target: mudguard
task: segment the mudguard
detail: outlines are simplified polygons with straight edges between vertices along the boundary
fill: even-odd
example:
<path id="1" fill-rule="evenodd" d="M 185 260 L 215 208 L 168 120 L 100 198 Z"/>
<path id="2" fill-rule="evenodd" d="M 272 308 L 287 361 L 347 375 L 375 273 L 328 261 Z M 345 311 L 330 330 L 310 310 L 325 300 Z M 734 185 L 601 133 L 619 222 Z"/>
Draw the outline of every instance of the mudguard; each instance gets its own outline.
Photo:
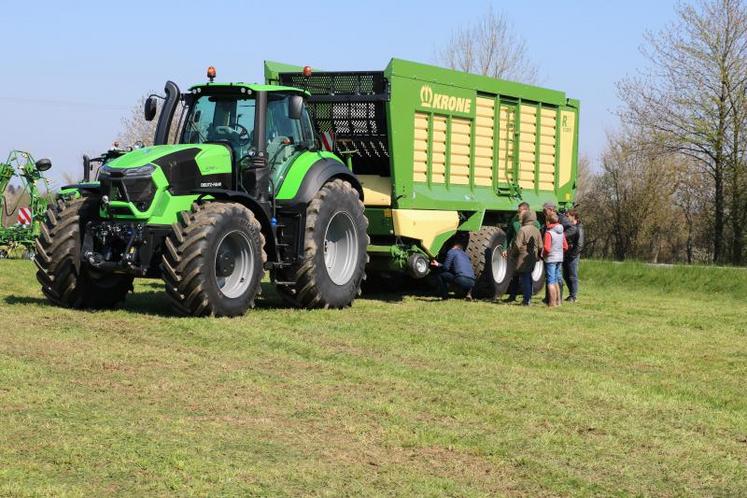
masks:
<path id="1" fill-rule="evenodd" d="M 337 178 L 343 179 L 349 182 L 358 193 L 362 201 L 363 199 L 363 190 L 361 184 L 353 173 L 343 164 L 337 160 L 329 159 L 321 159 L 312 166 L 305 175 L 303 180 L 294 197 L 287 201 L 282 201 L 283 204 L 290 206 L 299 206 L 308 204 L 325 183 Z"/>
<path id="2" fill-rule="evenodd" d="M 239 203 L 245 206 L 252 211 L 259 222 L 261 226 L 262 233 L 265 238 L 266 248 L 265 248 L 269 261 L 278 261 L 277 249 L 275 234 L 271 221 L 266 211 L 258 201 L 247 194 L 240 191 L 217 189 L 199 188 L 191 192 L 203 196 L 209 196 L 219 200 L 226 200 Z"/>

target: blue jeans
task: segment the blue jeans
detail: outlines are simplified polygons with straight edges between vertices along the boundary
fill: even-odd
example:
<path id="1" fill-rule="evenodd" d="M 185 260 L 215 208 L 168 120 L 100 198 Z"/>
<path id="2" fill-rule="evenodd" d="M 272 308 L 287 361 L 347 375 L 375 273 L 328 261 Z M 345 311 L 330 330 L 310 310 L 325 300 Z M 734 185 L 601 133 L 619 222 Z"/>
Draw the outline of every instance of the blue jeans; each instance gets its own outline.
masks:
<path id="1" fill-rule="evenodd" d="M 533 292 L 533 284 L 532 275 L 531 271 L 529 272 L 525 272 L 519 273 L 519 279 L 522 292 L 523 296 L 523 303 L 528 305 L 531 301 L 531 299 Z"/>
<path id="2" fill-rule="evenodd" d="M 564 260 L 563 265 L 563 279 L 568 287 L 568 291 L 569 297 L 576 298 L 578 290 L 578 271 L 580 256 L 576 256 L 572 258 Z"/>
<path id="3" fill-rule="evenodd" d="M 545 266 L 546 270 L 546 283 L 549 285 L 558 284 L 560 283 L 561 275 L 560 276 L 561 270 L 562 262 L 546 262 Z"/>
<path id="4" fill-rule="evenodd" d="M 461 290 L 465 295 L 474 288 L 475 281 L 474 279 L 454 274 L 447 271 L 443 271 L 438 274 L 439 282 L 439 295 L 445 299 L 448 295 L 449 284 L 452 284 Z"/>

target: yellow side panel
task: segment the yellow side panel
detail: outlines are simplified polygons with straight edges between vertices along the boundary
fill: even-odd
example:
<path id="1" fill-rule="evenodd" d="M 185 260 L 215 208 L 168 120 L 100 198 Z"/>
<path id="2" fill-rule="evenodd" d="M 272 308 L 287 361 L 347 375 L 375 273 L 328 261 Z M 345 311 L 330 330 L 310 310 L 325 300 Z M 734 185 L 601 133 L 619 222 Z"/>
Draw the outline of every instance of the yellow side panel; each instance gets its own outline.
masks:
<path id="1" fill-rule="evenodd" d="M 559 175 L 559 186 L 564 185 L 570 181 L 572 172 L 573 151 L 574 145 L 575 121 L 575 113 L 571 111 L 561 111 L 560 116 L 560 135 L 559 168 L 558 177 Z"/>
<path id="2" fill-rule="evenodd" d="M 376 175 L 357 175 L 363 189 L 365 206 L 382 206 L 387 207 L 391 206 L 392 181 L 390 177 L 383 177 Z"/>
<path id="3" fill-rule="evenodd" d="M 497 149 L 498 157 L 498 166 L 497 170 L 498 180 L 504 182 L 511 182 L 513 174 L 514 137 L 515 131 L 515 114 L 513 106 L 501 105 L 499 109 L 499 141 Z"/>
<path id="4" fill-rule="evenodd" d="M 469 175 L 471 132 L 471 121 L 467 119 L 452 117 L 451 134 L 450 159 L 450 169 L 449 182 L 452 184 L 469 184 Z"/>
<path id="5" fill-rule="evenodd" d="M 543 108 L 541 111 L 541 116 L 539 156 L 539 186 L 540 190 L 549 191 L 554 191 L 555 185 L 556 132 L 557 110 L 553 108 Z"/>
<path id="6" fill-rule="evenodd" d="M 474 184 L 480 186 L 492 186 L 494 149 L 495 106 L 496 102 L 494 98 L 478 97 L 476 100 L 476 114 L 481 120 L 476 122 L 475 131 L 474 168 Z"/>
<path id="7" fill-rule="evenodd" d="M 427 182 L 427 161 L 428 139 L 429 121 L 428 114 L 416 112 L 414 120 L 414 140 L 413 149 L 414 153 L 413 160 L 413 182 Z M 368 197 L 364 194 L 364 200 Z"/>
<path id="8" fill-rule="evenodd" d="M 402 237 L 406 237 L 421 241 L 423 247 L 430 251 L 433 243 L 436 237 L 446 232 L 456 230 L 459 224 L 459 217 L 457 212 L 453 211 L 418 210 L 414 209 L 392 209 L 392 216 L 395 235 Z"/>
<path id="9" fill-rule="evenodd" d="M 541 117 L 543 124 L 547 121 L 550 120 L 555 120 L 556 118 L 556 110 L 553 108 L 543 108 L 541 112 Z"/>
<path id="10" fill-rule="evenodd" d="M 519 184 L 523 189 L 535 189 L 535 161 L 536 139 L 537 126 L 536 125 L 538 110 L 537 106 L 523 105 L 520 105 L 520 114 L 521 115 L 519 145 L 520 149 L 519 162 Z"/>
<path id="11" fill-rule="evenodd" d="M 446 168 L 446 149 L 447 137 L 446 133 L 447 125 L 447 116 L 433 115 L 433 132 L 431 165 L 432 171 L 431 182 L 434 184 L 444 184 L 446 180 L 445 174 Z"/>

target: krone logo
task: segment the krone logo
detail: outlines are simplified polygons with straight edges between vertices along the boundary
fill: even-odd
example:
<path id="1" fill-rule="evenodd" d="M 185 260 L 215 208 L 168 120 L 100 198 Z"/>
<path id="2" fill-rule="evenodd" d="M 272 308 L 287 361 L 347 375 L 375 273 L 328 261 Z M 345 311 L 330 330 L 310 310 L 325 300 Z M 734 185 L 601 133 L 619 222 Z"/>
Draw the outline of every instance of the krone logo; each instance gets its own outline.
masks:
<path id="1" fill-rule="evenodd" d="M 430 107 L 433 96 L 432 88 L 428 85 L 423 85 L 420 90 L 420 94 L 421 104 L 424 107 Z"/>
<path id="2" fill-rule="evenodd" d="M 434 93 L 432 88 L 428 85 L 422 85 L 420 91 L 420 98 L 422 107 L 454 112 L 469 113 L 471 112 L 472 99 L 452 96 L 436 93 Z"/>

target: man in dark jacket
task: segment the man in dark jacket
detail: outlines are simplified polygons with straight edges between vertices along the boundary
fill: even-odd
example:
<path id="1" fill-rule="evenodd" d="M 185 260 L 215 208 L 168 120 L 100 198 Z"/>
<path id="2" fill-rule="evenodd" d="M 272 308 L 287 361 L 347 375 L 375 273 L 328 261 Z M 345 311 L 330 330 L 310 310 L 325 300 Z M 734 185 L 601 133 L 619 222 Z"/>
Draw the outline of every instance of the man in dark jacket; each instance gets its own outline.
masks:
<path id="1" fill-rule="evenodd" d="M 435 260 L 431 263 L 441 271 L 438 272 L 439 294 L 445 300 L 448 296 L 449 285 L 453 285 L 462 291 L 467 299 L 471 299 L 471 291 L 475 284 L 475 276 L 471 261 L 469 257 L 464 250 L 464 242 L 461 240 L 456 240 L 447 254 L 443 264 Z"/>
<path id="2" fill-rule="evenodd" d="M 567 283 L 569 296 L 565 300 L 571 302 L 575 302 L 577 298 L 578 286 L 578 271 L 580 256 L 583 250 L 584 242 L 584 230 L 578 214 L 577 210 L 573 209 L 566 213 L 566 219 L 568 220 L 570 228 L 565 232 L 569 248 L 565 255 L 563 263 L 563 280 Z"/>

